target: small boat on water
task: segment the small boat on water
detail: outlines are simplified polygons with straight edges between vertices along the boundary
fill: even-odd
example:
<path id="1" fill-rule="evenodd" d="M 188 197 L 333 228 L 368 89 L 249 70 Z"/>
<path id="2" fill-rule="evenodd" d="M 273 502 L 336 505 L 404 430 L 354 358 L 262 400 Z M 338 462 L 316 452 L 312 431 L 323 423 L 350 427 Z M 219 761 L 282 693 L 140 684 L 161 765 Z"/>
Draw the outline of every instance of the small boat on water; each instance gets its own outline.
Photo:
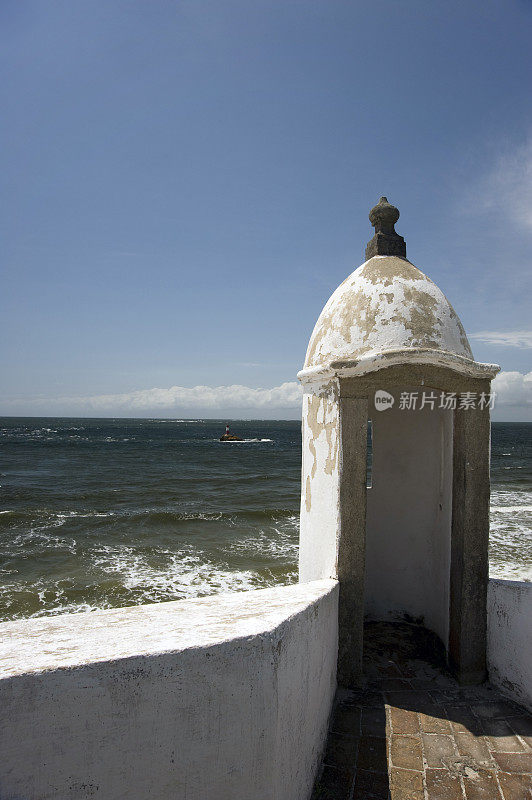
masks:
<path id="1" fill-rule="evenodd" d="M 227 423 L 225 433 L 220 437 L 220 441 L 222 442 L 233 441 L 243 441 L 242 438 L 230 433 L 229 426 Z"/>

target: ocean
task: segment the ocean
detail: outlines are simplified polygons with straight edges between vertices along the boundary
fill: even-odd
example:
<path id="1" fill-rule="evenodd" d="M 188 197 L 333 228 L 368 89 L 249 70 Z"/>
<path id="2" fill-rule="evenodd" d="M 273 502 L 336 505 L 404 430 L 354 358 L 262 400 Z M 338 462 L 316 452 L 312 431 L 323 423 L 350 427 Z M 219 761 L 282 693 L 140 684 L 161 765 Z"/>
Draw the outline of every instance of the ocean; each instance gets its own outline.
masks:
<path id="1" fill-rule="evenodd" d="M 300 423 L 293 421 L 234 421 L 231 426 L 245 441 L 232 443 L 219 442 L 226 420 L 0 418 L 0 620 L 5 620 L 169 600 L 296 582 L 301 458 Z M 490 575 L 531 581 L 532 509 L 532 423 L 494 423 L 492 427 L 492 487 L 490 547 Z"/>

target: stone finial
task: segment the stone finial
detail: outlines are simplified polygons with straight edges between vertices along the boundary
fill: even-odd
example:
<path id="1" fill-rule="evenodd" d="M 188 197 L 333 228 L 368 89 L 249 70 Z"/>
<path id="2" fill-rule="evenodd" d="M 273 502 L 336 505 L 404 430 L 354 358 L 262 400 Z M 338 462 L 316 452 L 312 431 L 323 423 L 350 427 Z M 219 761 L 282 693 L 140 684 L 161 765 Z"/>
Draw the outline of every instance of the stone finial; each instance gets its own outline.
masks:
<path id="1" fill-rule="evenodd" d="M 377 205 L 372 208 L 369 214 L 369 218 L 372 225 L 375 229 L 375 234 L 366 247 L 365 257 L 367 261 L 374 256 L 379 255 L 392 255 L 406 258 L 406 244 L 404 238 L 397 234 L 394 227 L 400 216 L 398 209 L 389 203 L 386 197 L 381 197 Z"/>

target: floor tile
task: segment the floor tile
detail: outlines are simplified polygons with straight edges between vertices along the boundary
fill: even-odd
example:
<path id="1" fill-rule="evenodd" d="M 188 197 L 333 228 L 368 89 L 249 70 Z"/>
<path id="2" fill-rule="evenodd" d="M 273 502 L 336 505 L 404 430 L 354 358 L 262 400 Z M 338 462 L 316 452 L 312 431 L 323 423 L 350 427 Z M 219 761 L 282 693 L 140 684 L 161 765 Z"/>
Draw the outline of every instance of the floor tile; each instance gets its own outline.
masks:
<path id="1" fill-rule="evenodd" d="M 353 800 L 374 800 L 374 798 L 383 798 L 383 800 L 387 800 L 389 793 L 389 785 L 388 776 L 386 775 L 364 770 L 358 770 L 355 780 Z"/>
<path id="2" fill-rule="evenodd" d="M 371 641 L 365 659 L 368 679 L 359 689 L 339 689 L 321 777 L 312 800 L 532 800 L 530 777 L 532 770 L 532 717 L 521 707 L 509 701 L 488 683 L 478 686 L 459 686 L 449 674 L 432 635 L 408 624 L 372 623 Z"/>
<path id="3" fill-rule="evenodd" d="M 359 770 L 365 770 L 387 774 L 387 753 L 386 740 L 379 737 L 371 737 L 367 736 L 360 739 L 357 765 Z"/>
<path id="4" fill-rule="evenodd" d="M 419 737 L 404 735 L 392 735 L 391 740 L 391 761 L 393 766 L 408 769 L 420 771 L 423 770 L 423 758 L 421 742 Z"/>
<path id="5" fill-rule="evenodd" d="M 422 737 L 424 758 L 429 768 L 443 768 L 449 759 L 453 759 L 456 753 L 455 748 L 454 739 L 451 735 L 439 734 L 423 734 Z"/>
<path id="6" fill-rule="evenodd" d="M 454 736 L 459 755 L 466 757 L 481 767 L 496 768 L 497 766 L 485 740 L 481 737 L 477 737 L 469 733 L 459 733 Z"/>
<path id="7" fill-rule="evenodd" d="M 423 772 L 404 769 L 391 768 L 390 785 L 392 789 L 396 788 L 406 790 L 419 791 L 423 791 Z"/>
<path id="8" fill-rule="evenodd" d="M 362 708 L 361 731 L 362 735 L 381 737 L 385 737 L 386 733 L 386 720 L 385 709 L 384 708 Z"/>
<path id="9" fill-rule="evenodd" d="M 532 774 L 532 753 L 528 752 L 518 753 L 512 753 L 494 752 L 493 756 L 498 766 L 503 772 L 518 773 L 524 773 Z"/>
<path id="10" fill-rule="evenodd" d="M 465 792 L 467 800 L 502 800 L 497 780 L 493 771 L 481 770 L 476 771 L 469 769 L 465 769 L 466 774 L 463 779 Z"/>
<path id="11" fill-rule="evenodd" d="M 338 733 L 347 734 L 358 737 L 360 734 L 360 728 L 361 710 L 356 707 L 351 707 L 343 705 L 337 707 L 333 715 L 331 726 L 331 731 Z"/>
<path id="12" fill-rule="evenodd" d="M 335 767 L 325 766 L 321 777 L 316 783 L 312 797 L 312 800 L 350 800 L 351 789 L 354 781 L 354 777 L 352 773 L 334 768 Z"/>
<path id="13" fill-rule="evenodd" d="M 427 769 L 426 774 L 427 793 L 430 800 L 463 800 L 463 796 L 459 778 L 445 769 Z"/>
<path id="14" fill-rule="evenodd" d="M 341 768 L 355 769 L 358 750 L 358 738 L 335 733 L 331 732 L 328 737 L 326 752 L 324 758 L 324 764 Z"/>
<path id="15" fill-rule="evenodd" d="M 440 716 L 432 716 L 424 713 L 420 713 L 419 717 L 422 731 L 426 733 L 435 734 L 449 734 L 452 732 L 450 723 L 446 716 L 438 717 Z M 442 708 L 441 715 L 445 714 Z"/>
<path id="16" fill-rule="evenodd" d="M 390 714 L 393 734 L 418 734 L 420 730 L 418 715 L 416 712 L 408 711 L 398 708 L 390 707 Z"/>
<path id="17" fill-rule="evenodd" d="M 446 709 L 451 725 L 453 733 L 469 733 L 478 736 L 483 735 L 484 731 L 481 720 L 473 714 L 468 706 L 452 706 L 448 705 Z"/>
<path id="18" fill-rule="evenodd" d="M 504 800 L 531 800 L 532 796 L 532 783 L 531 776 L 505 773 L 498 773 L 498 780 L 503 794 Z"/>
<path id="19" fill-rule="evenodd" d="M 505 719 L 519 712 L 513 703 L 505 701 L 494 701 L 492 702 L 479 702 L 471 704 L 471 709 L 474 714 L 482 719 Z"/>
<path id="20" fill-rule="evenodd" d="M 494 720 L 483 721 L 483 726 L 485 733 L 488 738 L 490 749 L 501 752 L 515 752 L 526 751 L 526 746 L 520 741 L 506 721 L 498 719 Z"/>

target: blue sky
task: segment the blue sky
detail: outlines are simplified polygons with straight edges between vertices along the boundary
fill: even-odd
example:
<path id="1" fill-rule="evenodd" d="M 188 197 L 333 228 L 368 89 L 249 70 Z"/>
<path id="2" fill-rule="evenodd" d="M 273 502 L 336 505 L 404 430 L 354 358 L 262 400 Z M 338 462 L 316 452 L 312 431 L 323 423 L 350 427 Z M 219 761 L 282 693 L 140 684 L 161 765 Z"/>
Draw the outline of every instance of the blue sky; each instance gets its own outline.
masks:
<path id="1" fill-rule="evenodd" d="M 531 292 L 532 210 L 531 3 L 523 1 L 471 2 L 296 0 L 144 0 L 2 1 L 0 11 L 3 127 L 1 148 L 3 273 L 0 414 L 67 414 L 297 416 L 296 378 L 314 322 L 331 292 L 363 259 L 364 247 L 372 232 L 366 214 L 383 193 L 401 209 L 397 230 L 406 238 L 409 258 L 443 288 L 465 324 L 477 359 L 502 364 L 500 418 L 532 419 L 532 348 Z M 241 386 L 205 404 L 193 387 Z"/>

